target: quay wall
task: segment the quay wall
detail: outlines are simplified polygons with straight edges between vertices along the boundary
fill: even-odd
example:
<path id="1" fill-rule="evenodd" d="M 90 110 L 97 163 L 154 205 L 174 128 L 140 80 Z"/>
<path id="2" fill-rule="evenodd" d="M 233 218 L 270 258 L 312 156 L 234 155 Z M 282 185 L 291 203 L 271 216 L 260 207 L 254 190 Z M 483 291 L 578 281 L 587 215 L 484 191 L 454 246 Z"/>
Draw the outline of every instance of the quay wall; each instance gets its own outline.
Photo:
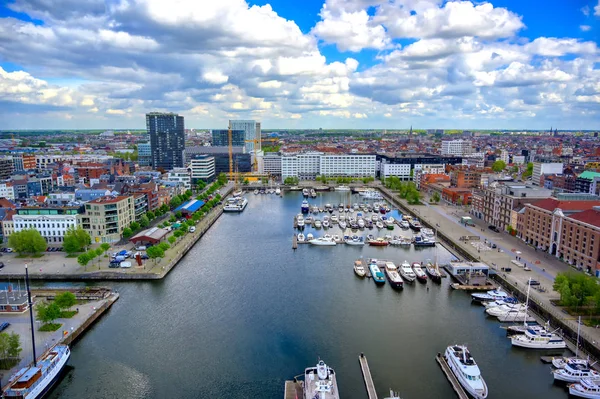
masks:
<path id="1" fill-rule="evenodd" d="M 79 339 L 87 330 L 89 328 L 119 299 L 119 294 L 113 291 L 106 302 L 96 309 L 94 313 L 80 326 L 72 332 L 67 335 L 63 337 L 59 343 L 71 345 Z"/>

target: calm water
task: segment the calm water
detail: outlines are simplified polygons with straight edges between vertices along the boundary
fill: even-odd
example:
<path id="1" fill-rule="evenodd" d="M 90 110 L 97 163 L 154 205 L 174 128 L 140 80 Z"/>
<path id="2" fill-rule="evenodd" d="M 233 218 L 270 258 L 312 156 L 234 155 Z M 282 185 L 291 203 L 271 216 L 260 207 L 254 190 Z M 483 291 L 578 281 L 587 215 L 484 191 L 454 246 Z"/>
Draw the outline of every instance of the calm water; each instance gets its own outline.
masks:
<path id="1" fill-rule="evenodd" d="M 468 294 L 451 290 L 447 280 L 441 286 L 414 284 L 397 293 L 388 286 L 378 287 L 369 279 L 362 280 L 353 275 L 352 262 L 360 256 L 386 258 L 396 262 L 419 261 L 434 257 L 434 249 L 323 247 L 303 245 L 296 251 L 291 250 L 292 218 L 300 209 L 301 193 L 290 193 L 282 199 L 274 196 L 248 196 L 250 202 L 245 212 L 239 215 L 225 214 L 164 281 L 115 284 L 122 297 L 104 318 L 74 347 L 70 363 L 73 367 L 53 394 L 52 398 L 282 398 L 284 381 L 302 373 L 305 367 L 315 364 L 319 356 L 336 369 L 342 398 L 366 398 L 357 357 L 361 351 L 367 355 L 380 398 L 392 387 L 399 391 L 404 399 L 456 397 L 433 357 L 451 343 L 467 343 L 477 361 L 490 388 L 489 398 L 567 398 L 564 386 L 553 385 L 549 366 L 539 362 L 540 353 L 513 349 L 497 321 L 485 317 L 482 307 L 471 304 Z M 311 202 L 320 204 L 341 202 L 341 193 L 328 193 Z M 448 260 L 452 255 L 439 248 L 438 258 Z"/>

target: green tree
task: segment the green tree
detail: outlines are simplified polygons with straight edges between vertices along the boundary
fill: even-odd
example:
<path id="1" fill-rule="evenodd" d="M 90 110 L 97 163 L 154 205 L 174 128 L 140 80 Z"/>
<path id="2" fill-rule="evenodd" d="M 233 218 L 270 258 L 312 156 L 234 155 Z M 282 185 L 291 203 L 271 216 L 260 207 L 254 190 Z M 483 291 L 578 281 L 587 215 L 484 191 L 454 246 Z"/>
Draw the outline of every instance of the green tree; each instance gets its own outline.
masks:
<path id="1" fill-rule="evenodd" d="M 149 211 L 146 214 L 146 218 L 147 216 L 148 220 L 152 220 L 156 218 L 156 216 L 154 212 L 150 211 Z"/>
<path id="2" fill-rule="evenodd" d="M 168 250 L 170 247 L 170 245 L 169 244 L 165 242 L 160 242 L 162 243 L 158 244 L 158 247 L 164 251 Z"/>
<path id="3" fill-rule="evenodd" d="M 9 237 L 9 246 L 20 255 L 26 253 L 36 255 L 45 251 L 47 247 L 47 243 L 38 231 L 34 229 L 26 229 L 12 233 Z"/>
<path id="4" fill-rule="evenodd" d="M 103 251 L 106 255 L 106 253 L 110 248 L 110 244 L 106 243 L 102 243 L 100 246 L 100 247 Z"/>
<path id="5" fill-rule="evenodd" d="M 148 257 L 151 259 L 155 259 L 164 257 L 164 250 L 162 249 L 158 246 L 153 246 L 151 247 L 146 250 Z"/>
<path id="6" fill-rule="evenodd" d="M 72 293 L 67 291 L 67 292 L 62 293 L 55 296 L 54 303 L 62 310 L 67 310 L 77 304 L 76 296 Z"/>
<path id="7" fill-rule="evenodd" d="M 506 163 L 502 160 L 497 160 L 493 163 L 492 168 L 492 170 L 497 173 L 502 172 L 506 167 Z"/>
<path id="8" fill-rule="evenodd" d="M 178 197 L 173 197 L 170 202 L 170 206 L 173 210 L 182 204 L 182 199 L 177 196 Z"/>
<path id="9" fill-rule="evenodd" d="M 173 234 L 176 238 L 178 238 L 184 235 L 185 233 L 180 230 L 176 230 Z"/>
<path id="10" fill-rule="evenodd" d="M 140 228 L 140 224 L 137 222 L 135 221 L 131 223 L 129 227 L 131 228 L 132 232 L 135 231 L 136 231 Z"/>
<path id="11" fill-rule="evenodd" d="M 97 257 L 100 257 L 104 252 L 105 251 L 101 248 L 97 248 L 95 251 Z"/>
<path id="12" fill-rule="evenodd" d="M 527 168 L 526 170 L 523 174 L 522 176 L 523 178 L 527 178 L 531 176 L 532 176 L 533 170 L 533 166 L 534 166 L 532 162 L 530 162 L 527 164 Z"/>
<path id="13" fill-rule="evenodd" d="M 441 200 L 440 195 L 437 191 L 435 192 L 434 192 L 431 198 L 433 202 L 437 202 L 436 203 L 440 201 Z"/>
<path id="14" fill-rule="evenodd" d="M 226 174 L 224 173 L 220 173 L 217 179 L 217 181 L 221 186 L 227 183 L 228 179 Z"/>
<path id="15" fill-rule="evenodd" d="M 284 184 L 287 185 L 296 185 L 299 183 L 299 179 L 297 177 L 293 177 L 292 176 L 288 177 L 284 180 Z"/>
<path id="16" fill-rule="evenodd" d="M 149 224 L 150 223 L 149 219 L 146 215 L 142 215 L 142 217 L 140 219 L 139 224 L 142 228 L 146 228 Z"/>
<path id="17" fill-rule="evenodd" d="M 88 254 L 86 253 L 82 253 L 84 254 L 80 254 L 77 258 L 77 261 L 80 265 L 85 267 L 89 262 L 91 260 Z"/>
<path id="18" fill-rule="evenodd" d="M 168 240 L 171 245 L 172 245 L 177 241 L 177 237 L 176 237 L 172 235 L 168 237 Z"/>
<path id="19" fill-rule="evenodd" d="M 128 238 L 132 236 L 133 234 L 133 233 L 131 229 L 132 228 L 126 227 L 123 230 L 122 235 L 124 238 Z"/>
<path id="20" fill-rule="evenodd" d="M 61 316 L 61 310 L 57 304 L 53 302 L 51 303 L 44 302 L 40 302 L 36 307 L 36 319 L 45 324 L 51 323 L 57 319 Z"/>
<path id="21" fill-rule="evenodd" d="M 162 204 L 159 208 L 159 209 L 163 214 L 169 211 L 169 208 L 167 204 Z"/>
<path id="22" fill-rule="evenodd" d="M 14 365 L 14 361 L 19 359 L 20 354 L 22 350 L 20 343 L 20 337 L 16 332 L 8 333 L 4 332 L 0 334 L 0 368 L 5 369 L 9 369 Z"/>
<path id="23" fill-rule="evenodd" d="M 514 173 L 518 173 L 519 169 L 520 168 L 516 165 L 514 165 L 511 169 L 511 173 L 516 174 Z"/>
<path id="24" fill-rule="evenodd" d="M 70 227 L 66 232 L 63 245 L 65 252 L 71 254 L 84 251 L 87 246 L 91 244 L 91 237 L 86 231 L 79 227 L 78 228 L 74 228 Z"/>

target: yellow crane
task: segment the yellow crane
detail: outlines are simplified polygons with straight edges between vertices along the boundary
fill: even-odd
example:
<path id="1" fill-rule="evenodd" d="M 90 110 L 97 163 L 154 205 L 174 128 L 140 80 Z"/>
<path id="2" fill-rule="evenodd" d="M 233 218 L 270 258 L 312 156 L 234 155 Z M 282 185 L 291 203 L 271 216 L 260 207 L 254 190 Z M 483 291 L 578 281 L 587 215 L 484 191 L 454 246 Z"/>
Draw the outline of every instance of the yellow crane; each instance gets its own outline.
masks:
<path id="1" fill-rule="evenodd" d="M 258 173 L 258 163 L 256 157 L 256 151 L 258 151 L 262 150 L 262 142 L 277 142 L 280 140 L 276 139 L 268 139 L 262 138 L 258 139 L 259 138 L 252 140 L 245 140 L 245 142 L 250 142 L 254 143 L 255 158 L 255 162 L 253 163 L 252 168 L 254 172 Z M 230 142 L 231 144 L 231 140 L 230 138 Z"/>
<path id="2" fill-rule="evenodd" d="M 233 180 L 233 155 L 232 136 L 232 132 L 231 125 L 229 125 L 228 132 L 228 142 L 229 162 L 229 181 Z"/>

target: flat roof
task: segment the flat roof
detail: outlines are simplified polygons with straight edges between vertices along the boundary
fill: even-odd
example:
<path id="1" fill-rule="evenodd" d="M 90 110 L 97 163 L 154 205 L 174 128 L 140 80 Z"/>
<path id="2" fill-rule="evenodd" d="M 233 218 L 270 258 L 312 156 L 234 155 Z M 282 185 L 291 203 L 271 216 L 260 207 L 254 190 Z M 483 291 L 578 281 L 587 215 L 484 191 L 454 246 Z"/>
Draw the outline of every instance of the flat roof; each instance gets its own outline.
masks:
<path id="1" fill-rule="evenodd" d="M 156 241 L 154 242 L 160 241 L 163 237 L 167 235 L 169 231 L 166 229 L 155 227 L 142 231 L 131 238 L 130 241 Z"/>
<path id="2" fill-rule="evenodd" d="M 194 212 L 201 208 L 205 203 L 203 201 L 194 199 L 187 202 L 181 205 L 175 209 L 175 211 L 179 211 L 179 210 L 193 213 Z"/>

